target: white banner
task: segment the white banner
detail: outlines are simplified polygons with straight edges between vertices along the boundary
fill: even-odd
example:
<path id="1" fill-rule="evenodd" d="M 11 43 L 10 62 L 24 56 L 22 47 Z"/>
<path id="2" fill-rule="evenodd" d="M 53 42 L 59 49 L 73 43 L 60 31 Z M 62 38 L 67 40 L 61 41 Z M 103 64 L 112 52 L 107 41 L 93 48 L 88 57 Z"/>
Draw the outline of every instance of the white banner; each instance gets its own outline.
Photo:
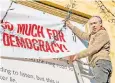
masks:
<path id="1" fill-rule="evenodd" d="M 63 61 L 51 60 L 45 60 L 45 61 L 37 59 L 27 59 L 20 61 L 22 60 L 15 60 L 5 59 L 1 59 L 0 70 L 0 83 L 78 83 L 77 78 L 75 75 L 74 69 L 73 69 L 72 65 L 68 64 L 67 63 Z M 82 77 L 85 83 L 91 83 L 89 79 L 85 77 Z"/>
<path id="2" fill-rule="evenodd" d="M 73 35 L 73 34 L 69 28 L 63 28 L 64 23 L 62 21 L 63 19 L 44 12 L 33 9 L 22 5 L 13 3 L 6 17 L 0 27 L 0 48 L 1 52 L 0 56 L 16 57 L 27 58 L 58 58 L 63 57 L 79 52 L 84 49 L 85 49 L 85 47 L 79 39 Z M 0 5 L 2 5 L 2 9 L 0 10 L 1 14 L 0 21 L 4 17 L 5 13 L 9 6 L 11 2 L 9 1 L 2 1 L 1 0 Z M 81 24 L 78 24 L 73 22 L 73 24 L 77 26 L 81 29 L 84 30 L 84 29 Z"/>
<path id="3" fill-rule="evenodd" d="M 77 83 L 77 81 L 72 67 L 67 65 L 68 64 L 63 65 L 65 64 L 59 64 L 58 62 L 58 64 L 50 62 L 49 63 L 44 61 L 38 61 L 37 63 L 33 62 L 24 61 L 12 60 L 5 59 L 1 59 L 0 70 L 0 81 L 1 81 L 0 83 Z"/>

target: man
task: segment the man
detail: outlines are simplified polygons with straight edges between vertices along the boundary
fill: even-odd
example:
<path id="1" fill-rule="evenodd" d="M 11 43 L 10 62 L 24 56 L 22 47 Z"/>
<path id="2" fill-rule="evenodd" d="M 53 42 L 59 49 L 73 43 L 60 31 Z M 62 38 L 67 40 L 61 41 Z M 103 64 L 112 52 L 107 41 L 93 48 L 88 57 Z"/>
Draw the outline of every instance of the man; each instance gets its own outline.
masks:
<path id="1" fill-rule="evenodd" d="M 95 76 L 94 80 L 95 78 L 95 83 L 110 83 L 109 80 L 110 82 L 110 77 L 112 69 L 111 63 L 109 55 L 110 51 L 110 40 L 106 30 L 105 29 L 102 25 L 102 19 L 98 16 L 94 16 L 88 21 L 89 23 L 89 27 L 91 32 L 90 34 L 84 33 L 86 32 L 83 32 L 75 26 L 74 26 L 69 22 L 71 21 L 66 21 L 66 26 L 67 26 L 81 39 L 87 40 L 89 44 L 87 49 L 79 53 L 74 54 L 76 55 L 71 55 L 70 58 L 71 62 L 72 61 L 86 57 L 88 57 L 89 62 L 90 64 L 93 68 L 94 76 Z"/>

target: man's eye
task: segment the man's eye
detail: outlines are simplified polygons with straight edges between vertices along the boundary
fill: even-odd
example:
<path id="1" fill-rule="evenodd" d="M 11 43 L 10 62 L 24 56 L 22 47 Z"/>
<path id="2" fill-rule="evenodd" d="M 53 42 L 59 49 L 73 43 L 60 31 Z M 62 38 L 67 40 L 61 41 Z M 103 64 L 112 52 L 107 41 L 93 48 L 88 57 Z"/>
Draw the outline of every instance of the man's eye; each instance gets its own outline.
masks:
<path id="1" fill-rule="evenodd" d="M 93 23 L 96 24 L 96 22 Z"/>
<path id="2" fill-rule="evenodd" d="M 90 23 L 90 25 L 97 24 L 97 22 L 92 22 L 94 23 Z"/>
<path id="3" fill-rule="evenodd" d="M 91 26 L 93 23 L 90 23 Z"/>

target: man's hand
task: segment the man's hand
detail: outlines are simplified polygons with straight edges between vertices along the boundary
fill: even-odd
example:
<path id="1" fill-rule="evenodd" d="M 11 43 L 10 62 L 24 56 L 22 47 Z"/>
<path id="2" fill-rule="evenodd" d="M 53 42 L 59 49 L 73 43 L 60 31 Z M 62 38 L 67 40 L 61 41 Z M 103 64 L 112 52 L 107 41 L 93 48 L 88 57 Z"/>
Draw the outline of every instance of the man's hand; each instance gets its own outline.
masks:
<path id="1" fill-rule="evenodd" d="M 70 64 L 74 62 L 74 61 L 79 59 L 78 58 L 77 56 L 79 55 L 75 54 L 74 55 L 70 55 L 69 57 L 69 61 L 67 62 Z"/>

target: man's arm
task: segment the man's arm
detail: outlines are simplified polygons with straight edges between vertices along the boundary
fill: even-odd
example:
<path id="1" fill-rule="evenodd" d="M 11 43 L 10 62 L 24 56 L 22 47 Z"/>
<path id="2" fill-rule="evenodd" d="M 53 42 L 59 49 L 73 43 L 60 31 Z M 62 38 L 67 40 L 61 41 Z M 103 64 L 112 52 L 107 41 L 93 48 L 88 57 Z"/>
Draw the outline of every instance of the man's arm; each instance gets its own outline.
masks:
<path id="1" fill-rule="evenodd" d="M 83 58 L 87 56 L 90 56 L 95 54 L 99 52 L 99 49 L 100 51 L 102 47 L 108 42 L 109 42 L 109 37 L 107 33 L 105 32 L 107 31 L 102 30 L 98 32 L 97 31 L 97 35 L 95 39 L 93 44 L 91 45 L 85 50 L 77 54 L 78 59 Z"/>
<path id="2" fill-rule="evenodd" d="M 72 31 L 73 32 L 81 39 L 87 40 L 88 42 L 89 38 L 89 34 L 86 33 L 82 31 L 76 27 L 71 24 L 70 21 L 66 21 L 66 24 Z"/>
<path id="3" fill-rule="evenodd" d="M 89 34 L 85 32 L 81 31 L 81 30 L 74 26 L 71 30 L 81 39 L 83 39 L 89 41 Z"/>

